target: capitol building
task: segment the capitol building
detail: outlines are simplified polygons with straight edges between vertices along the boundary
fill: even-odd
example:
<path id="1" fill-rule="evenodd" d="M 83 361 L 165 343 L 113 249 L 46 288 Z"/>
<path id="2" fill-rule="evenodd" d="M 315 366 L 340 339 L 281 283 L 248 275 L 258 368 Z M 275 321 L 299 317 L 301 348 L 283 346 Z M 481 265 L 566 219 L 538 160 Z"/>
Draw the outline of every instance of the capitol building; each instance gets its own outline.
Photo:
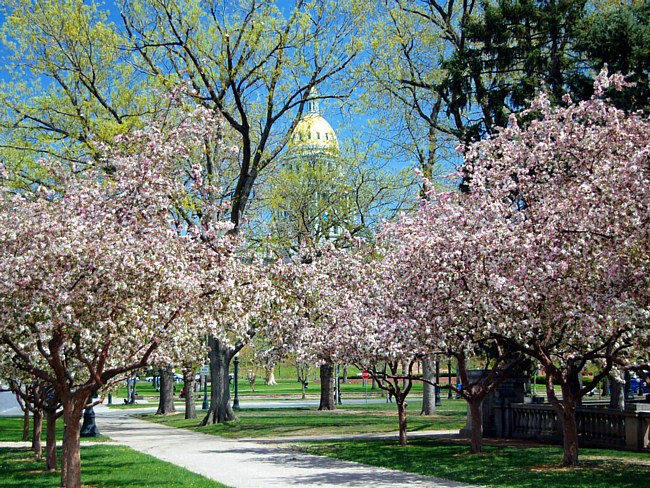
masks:
<path id="1" fill-rule="evenodd" d="M 284 254 L 290 254 L 301 245 L 337 239 L 343 235 L 344 225 L 350 216 L 348 197 L 338 138 L 333 128 L 321 114 L 317 91 L 312 89 L 306 102 L 305 112 L 296 124 L 289 138 L 286 152 L 282 155 L 279 181 L 283 189 L 274 218 L 276 228 L 279 234 L 284 236 Z"/>

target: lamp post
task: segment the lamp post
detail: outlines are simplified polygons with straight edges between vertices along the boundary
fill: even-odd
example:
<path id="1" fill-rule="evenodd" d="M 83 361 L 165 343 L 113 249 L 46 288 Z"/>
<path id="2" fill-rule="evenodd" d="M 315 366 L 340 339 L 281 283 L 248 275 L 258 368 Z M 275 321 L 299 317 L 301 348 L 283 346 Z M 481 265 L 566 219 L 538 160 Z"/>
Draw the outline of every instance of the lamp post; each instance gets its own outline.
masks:
<path id="1" fill-rule="evenodd" d="M 439 384 L 440 378 L 440 362 L 439 357 L 440 356 L 436 355 L 435 368 L 435 386 L 434 390 L 435 394 L 435 407 L 442 406 L 440 395 L 440 388 Z"/>
<path id="2" fill-rule="evenodd" d="M 341 393 L 340 385 L 341 387 L 340 378 L 340 373 L 339 366 L 337 363 L 336 370 L 336 392 L 337 404 L 340 405 L 342 404 Z"/>
<path id="3" fill-rule="evenodd" d="M 238 376 L 239 360 L 237 356 L 234 359 L 234 394 L 233 409 L 239 409 L 240 407 L 239 403 L 238 390 Z"/>
<path id="4" fill-rule="evenodd" d="M 452 382 L 451 368 L 451 357 L 449 357 L 448 360 L 448 393 L 447 398 L 451 400 L 452 398 L 452 390 L 451 386 Z"/>
<path id="5" fill-rule="evenodd" d="M 100 435 L 100 433 L 95 422 L 95 414 L 94 410 L 92 406 L 92 400 L 98 396 L 96 390 L 92 395 L 89 405 L 91 406 L 86 407 L 84 413 L 83 418 L 83 422 L 80 433 L 80 437 L 96 437 Z"/>
<path id="6" fill-rule="evenodd" d="M 203 367 L 201 373 L 204 379 L 204 384 L 203 386 L 204 390 L 202 406 L 202 410 L 209 410 L 208 391 L 208 378 L 211 377 L 210 365 L 210 361 L 208 357 L 207 371 L 203 371 Z M 207 346 L 209 346 L 209 337 L 207 334 L 205 337 Z"/>
<path id="7" fill-rule="evenodd" d="M 209 408 L 208 395 L 208 380 L 209 370 L 206 372 L 202 373 L 204 381 L 204 385 L 203 386 L 204 390 L 202 408 L 204 410 L 208 410 Z"/>
<path id="8" fill-rule="evenodd" d="M 132 379 L 132 382 L 131 397 L 129 400 L 130 405 L 131 404 L 135 404 L 136 403 L 137 389 L 137 381 L 138 379 L 137 372 Z"/>

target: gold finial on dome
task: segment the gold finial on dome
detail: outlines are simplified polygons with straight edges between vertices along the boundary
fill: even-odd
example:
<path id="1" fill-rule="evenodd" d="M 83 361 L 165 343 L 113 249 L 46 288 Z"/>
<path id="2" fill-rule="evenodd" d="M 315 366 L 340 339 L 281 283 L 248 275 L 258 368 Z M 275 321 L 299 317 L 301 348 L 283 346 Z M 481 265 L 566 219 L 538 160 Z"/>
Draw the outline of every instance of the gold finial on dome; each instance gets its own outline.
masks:
<path id="1" fill-rule="evenodd" d="M 307 114 L 315 114 L 320 115 L 319 108 L 318 95 L 319 95 L 315 87 L 312 87 L 309 93 L 307 103 Z"/>

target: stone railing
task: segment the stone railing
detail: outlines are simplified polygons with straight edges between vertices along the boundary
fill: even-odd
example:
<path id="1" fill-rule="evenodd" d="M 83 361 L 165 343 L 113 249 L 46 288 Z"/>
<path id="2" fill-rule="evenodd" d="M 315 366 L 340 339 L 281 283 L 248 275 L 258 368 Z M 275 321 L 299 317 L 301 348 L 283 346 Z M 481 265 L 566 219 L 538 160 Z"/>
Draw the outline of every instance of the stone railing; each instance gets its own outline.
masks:
<path id="1" fill-rule="evenodd" d="M 594 405 L 578 407 L 576 415 L 580 445 L 586 446 L 643 450 L 650 449 L 650 404 L 631 403 L 627 405 L 624 412 L 613 410 L 601 405 Z M 512 404 L 504 408 L 510 412 L 504 412 L 504 417 L 510 420 L 504 431 L 496 434 L 500 436 L 547 441 L 562 442 L 562 426 L 555 411 L 550 404 Z"/>

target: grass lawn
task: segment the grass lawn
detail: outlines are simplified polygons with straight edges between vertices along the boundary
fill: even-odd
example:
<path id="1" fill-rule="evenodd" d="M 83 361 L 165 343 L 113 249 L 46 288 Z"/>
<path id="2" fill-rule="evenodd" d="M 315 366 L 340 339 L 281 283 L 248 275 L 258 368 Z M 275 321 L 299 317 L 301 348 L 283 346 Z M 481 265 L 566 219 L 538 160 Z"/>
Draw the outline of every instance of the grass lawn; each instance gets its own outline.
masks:
<path id="1" fill-rule="evenodd" d="M 290 397 L 294 399 L 301 399 L 301 384 L 295 379 L 282 379 L 277 381 L 277 385 L 271 386 L 265 385 L 263 379 L 258 379 L 255 384 L 255 391 L 251 390 L 249 382 L 240 375 L 238 383 L 238 392 L 241 398 L 252 397 L 267 397 L 271 398 L 284 397 Z M 367 392 L 369 398 L 380 396 L 384 397 L 385 393 L 378 389 L 371 390 L 371 381 L 365 383 L 359 378 L 350 378 L 348 383 L 341 382 L 341 392 L 344 400 L 347 394 L 362 398 Z M 153 387 L 153 383 L 141 380 L 137 382 L 136 389 L 138 396 L 150 399 L 159 397 L 159 392 Z M 320 382 L 312 379 L 305 393 L 310 396 L 320 395 Z M 113 395 L 120 398 L 126 397 L 127 391 L 126 386 L 122 385 L 113 391 Z M 414 382 L 412 392 L 420 395 L 423 388 L 421 382 Z M 183 383 L 175 383 L 177 396 L 183 387 Z M 194 393 L 202 398 L 203 390 Z M 233 389 L 231 383 L 231 395 Z M 443 390 L 443 395 L 447 393 Z"/>
<path id="2" fill-rule="evenodd" d="M 259 409 L 243 409 L 236 412 L 240 420 L 224 424 L 200 427 L 199 423 L 202 417 L 200 410 L 198 419 L 185 420 L 182 414 L 165 416 L 143 415 L 144 419 L 163 424 L 231 438 L 299 436 L 310 435 L 341 435 L 395 432 L 399 429 L 395 404 L 372 404 L 344 405 L 333 411 L 319 411 L 314 407 L 305 408 Z M 436 415 L 431 417 L 423 417 L 419 415 L 421 405 L 419 401 L 409 403 L 408 410 L 409 431 L 440 429 L 459 429 L 465 425 L 466 412 L 464 401 L 445 401 L 445 406 L 439 407 Z"/>
<path id="3" fill-rule="evenodd" d="M 0 441 L 17 442 L 22 441 L 23 417 L 4 417 L 0 416 Z M 61 417 L 57 422 L 57 440 L 62 440 L 63 436 L 63 420 Z M 101 441 L 108 441 L 109 439 L 103 436 L 88 438 L 81 438 L 81 442 L 88 441 L 96 442 Z M 43 419 L 42 436 L 43 444 L 45 443 L 46 429 L 47 421 Z M 30 417 L 30 439 L 33 432 L 33 417 Z"/>
<path id="4" fill-rule="evenodd" d="M 378 441 L 361 441 L 329 442 L 301 444 L 299 448 L 311 453 L 378 466 L 490 487 L 527 488 L 548 488 L 561 487 L 584 488 L 618 488 L 647 486 L 650 478 L 650 454 L 624 452 L 608 450 L 584 449 L 580 451 L 581 466 L 576 469 L 561 468 L 562 452 L 560 446 L 526 447 L 485 446 L 485 452 L 479 455 L 469 455 L 467 445 L 424 439 L 412 439 L 407 447 L 401 447 L 394 442 Z"/>
<path id="5" fill-rule="evenodd" d="M 82 482 L 85 488 L 155 488 L 222 488 L 226 486 L 171 464 L 121 446 L 94 445 L 82 447 L 81 453 L 82 463 Z M 44 464 L 33 461 L 32 452 L 24 449 L 0 449 L 0 469 L 1 477 L 0 484 L 3 488 L 18 487 L 42 488 L 57 487 L 60 483 L 60 473 L 48 473 L 42 471 Z"/>

